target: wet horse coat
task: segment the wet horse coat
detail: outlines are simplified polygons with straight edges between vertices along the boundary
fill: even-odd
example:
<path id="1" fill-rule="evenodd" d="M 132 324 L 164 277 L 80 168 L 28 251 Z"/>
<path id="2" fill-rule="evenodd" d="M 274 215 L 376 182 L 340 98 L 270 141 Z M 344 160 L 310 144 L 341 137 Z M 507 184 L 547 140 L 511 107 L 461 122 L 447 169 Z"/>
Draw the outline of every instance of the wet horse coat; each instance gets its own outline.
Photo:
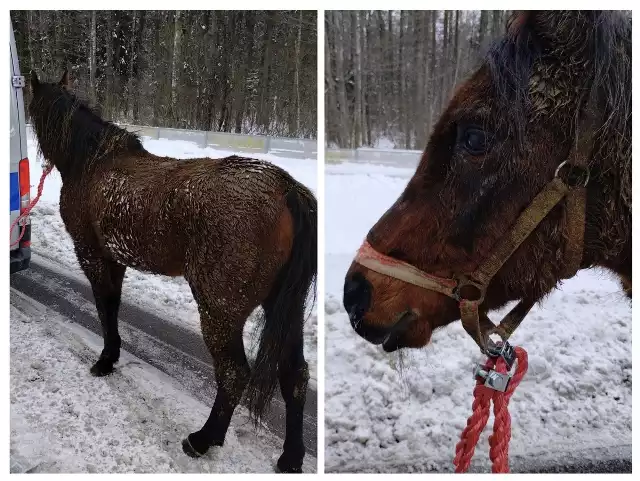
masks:
<path id="1" fill-rule="evenodd" d="M 43 84 L 32 74 L 33 99 L 29 108 L 43 157 L 60 171 L 63 182 L 60 199 L 60 214 L 74 243 L 78 261 L 91 284 L 106 346 L 91 372 L 99 376 L 112 372 L 119 356 L 121 342 L 116 324 L 123 277 L 127 266 L 169 276 L 185 276 L 199 308 L 203 338 L 213 357 L 218 389 L 211 415 L 201 430 L 187 436 L 182 447 L 191 456 L 203 455 L 211 445 L 222 445 L 232 415 L 246 388 L 250 409 L 257 422 L 262 415 L 279 380 L 287 411 L 286 440 L 277 468 L 284 471 L 300 472 L 305 449 L 302 440 L 302 418 L 309 371 L 302 352 L 302 329 L 306 300 L 317 273 L 317 209 L 315 196 L 283 170 L 267 162 L 234 156 L 221 159 L 178 160 L 154 155 L 145 150 L 137 136 L 103 120 L 69 92 L 66 72 L 59 84 Z M 242 330 L 248 315 L 257 307 L 262 305 L 264 326 L 255 364 L 251 370 L 244 353 Z"/>

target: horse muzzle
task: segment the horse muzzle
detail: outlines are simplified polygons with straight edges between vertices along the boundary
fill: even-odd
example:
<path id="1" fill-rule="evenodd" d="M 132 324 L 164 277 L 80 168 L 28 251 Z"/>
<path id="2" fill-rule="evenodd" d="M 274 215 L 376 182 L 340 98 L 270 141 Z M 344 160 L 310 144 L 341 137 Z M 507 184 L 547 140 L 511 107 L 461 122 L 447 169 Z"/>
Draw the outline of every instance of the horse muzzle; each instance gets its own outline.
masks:
<path id="1" fill-rule="evenodd" d="M 375 324 L 366 319 L 366 315 L 371 306 L 373 291 L 371 283 L 359 272 L 347 275 L 344 288 L 343 304 L 349 316 L 351 325 L 357 334 L 374 345 L 381 345 L 386 352 L 392 352 L 404 346 L 402 340 L 412 323 L 419 317 L 411 310 L 407 310 L 401 313 L 394 322 L 387 325 Z"/>

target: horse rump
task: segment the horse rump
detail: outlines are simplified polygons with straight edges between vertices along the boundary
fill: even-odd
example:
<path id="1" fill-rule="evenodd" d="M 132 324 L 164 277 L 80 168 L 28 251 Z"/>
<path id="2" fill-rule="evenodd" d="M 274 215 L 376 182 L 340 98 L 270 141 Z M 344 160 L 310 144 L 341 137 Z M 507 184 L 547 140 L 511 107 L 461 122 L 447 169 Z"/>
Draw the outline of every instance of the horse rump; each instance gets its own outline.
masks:
<path id="1" fill-rule="evenodd" d="M 268 296 L 262 306 L 268 306 L 268 315 L 262 312 L 258 323 L 262 325 L 258 351 L 247 388 L 247 397 L 249 410 L 254 422 L 258 424 L 273 396 L 277 384 L 278 366 L 288 362 L 292 343 L 297 333 L 301 335 L 305 309 L 310 299 L 312 306 L 315 301 L 315 282 L 317 274 L 317 200 L 309 189 L 296 182 L 286 196 L 286 203 L 293 220 L 294 237 L 289 258 L 280 270 Z"/>

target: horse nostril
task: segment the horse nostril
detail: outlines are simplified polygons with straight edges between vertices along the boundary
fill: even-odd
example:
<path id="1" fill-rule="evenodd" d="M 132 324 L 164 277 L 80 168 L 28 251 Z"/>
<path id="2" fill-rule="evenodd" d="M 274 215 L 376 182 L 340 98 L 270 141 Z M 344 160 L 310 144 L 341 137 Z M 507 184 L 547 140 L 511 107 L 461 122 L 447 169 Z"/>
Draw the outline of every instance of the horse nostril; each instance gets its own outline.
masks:
<path id="1" fill-rule="evenodd" d="M 352 324 L 361 319 L 370 306 L 372 289 L 371 285 L 361 273 L 356 273 L 346 278 L 344 288 L 343 303 L 345 308 L 348 313 Z"/>

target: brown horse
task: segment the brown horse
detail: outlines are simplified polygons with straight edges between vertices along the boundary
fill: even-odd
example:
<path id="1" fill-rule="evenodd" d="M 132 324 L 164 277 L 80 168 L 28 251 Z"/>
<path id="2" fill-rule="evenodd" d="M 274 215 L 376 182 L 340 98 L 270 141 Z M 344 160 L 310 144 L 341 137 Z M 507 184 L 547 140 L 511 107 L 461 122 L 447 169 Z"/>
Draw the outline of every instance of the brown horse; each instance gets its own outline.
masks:
<path id="1" fill-rule="evenodd" d="M 557 286 L 561 279 L 571 277 L 579 269 L 601 266 L 619 275 L 625 292 L 631 298 L 631 19 L 622 13 L 574 11 L 514 13 L 503 39 L 493 46 L 480 67 L 457 90 L 436 125 L 416 171 L 401 196 L 368 233 L 368 237 L 347 274 L 344 289 L 344 304 L 356 333 L 390 352 L 403 347 L 420 347 L 428 344 L 434 330 L 459 319 L 481 348 L 488 347 L 488 335 L 497 332 L 505 340 L 532 306 Z M 497 330 L 488 321 L 487 312 L 515 300 L 520 301 Z"/>
<path id="2" fill-rule="evenodd" d="M 183 440 L 183 450 L 192 457 L 203 455 L 211 445 L 222 446 L 233 413 L 246 388 L 251 412 L 257 423 L 273 395 L 278 379 L 286 407 L 286 438 L 277 469 L 287 472 L 300 472 L 305 451 L 302 433 L 304 405 L 309 374 L 303 355 L 303 326 L 305 307 L 317 273 L 317 201 L 311 192 L 281 169 L 267 162 L 233 156 L 229 158 L 180 160 L 152 155 L 144 149 L 138 137 L 104 120 L 71 93 L 66 71 L 59 83 L 41 83 L 34 72 L 31 77 L 33 98 L 28 108 L 44 159 L 59 170 L 63 183 L 60 196 L 60 214 L 72 239 L 80 266 L 91 283 L 104 336 L 104 349 L 90 372 L 99 377 L 111 373 L 119 357 L 121 341 L 116 324 L 126 266 L 164 275 L 186 277 L 198 306 L 204 340 L 213 358 L 217 385 L 216 401 L 204 426 Z M 258 305 L 263 307 L 263 328 L 255 363 L 251 369 L 245 356 L 242 334 L 246 319 Z"/>

